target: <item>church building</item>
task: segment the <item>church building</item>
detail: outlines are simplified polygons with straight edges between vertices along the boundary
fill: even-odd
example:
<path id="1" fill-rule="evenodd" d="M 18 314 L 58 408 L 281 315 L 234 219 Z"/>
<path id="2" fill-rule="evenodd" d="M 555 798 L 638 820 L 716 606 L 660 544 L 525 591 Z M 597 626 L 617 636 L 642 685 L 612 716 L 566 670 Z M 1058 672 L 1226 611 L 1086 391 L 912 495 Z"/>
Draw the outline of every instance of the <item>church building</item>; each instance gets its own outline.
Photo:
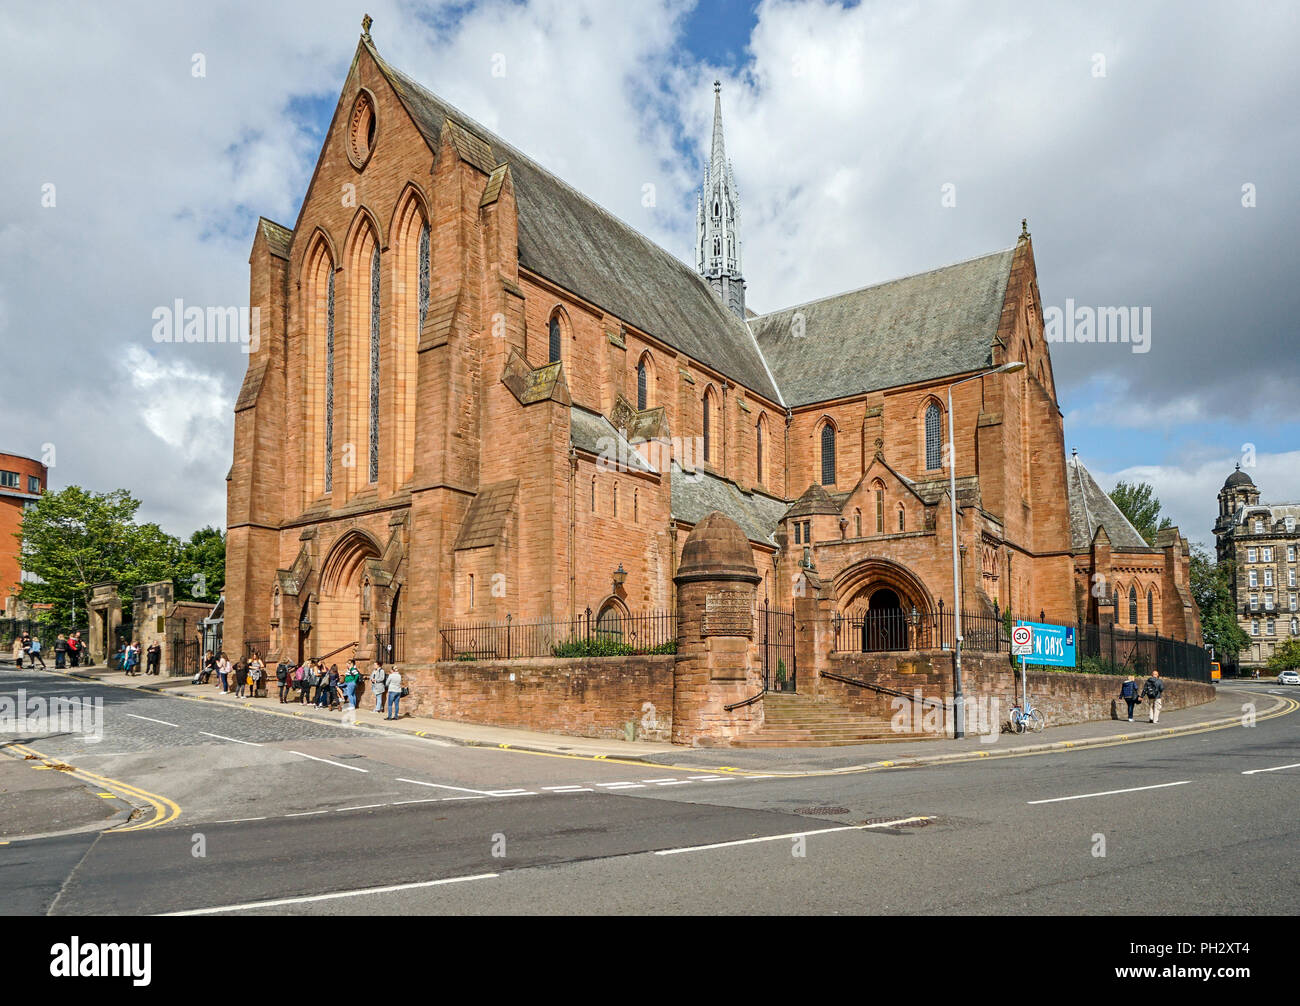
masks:
<path id="1" fill-rule="evenodd" d="M 262 329 L 237 400 L 233 462 L 228 478 L 226 648 L 254 641 L 275 658 L 386 655 L 416 665 L 444 658 L 443 630 L 467 623 L 595 618 L 603 625 L 674 606 L 674 577 L 688 532 L 715 510 L 742 528 L 761 578 L 756 593 L 772 607 L 790 610 L 804 570 L 831 586 L 838 611 L 1012 611 L 1071 623 L 1111 621 L 1199 643 L 1201 633 L 1187 584 L 1188 545 L 1175 529 L 1148 546 L 1067 450 L 1028 230 L 1009 246 L 951 265 L 756 316 L 746 305 L 740 195 L 724 144 L 721 89 L 715 82 L 712 144 L 698 203 L 695 263 L 686 264 L 383 60 L 367 30 L 362 36 L 295 224 L 259 220 L 250 258 L 251 305 L 259 309 Z M 955 465 L 960 587 L 954 598 L 948 464 Z"/>

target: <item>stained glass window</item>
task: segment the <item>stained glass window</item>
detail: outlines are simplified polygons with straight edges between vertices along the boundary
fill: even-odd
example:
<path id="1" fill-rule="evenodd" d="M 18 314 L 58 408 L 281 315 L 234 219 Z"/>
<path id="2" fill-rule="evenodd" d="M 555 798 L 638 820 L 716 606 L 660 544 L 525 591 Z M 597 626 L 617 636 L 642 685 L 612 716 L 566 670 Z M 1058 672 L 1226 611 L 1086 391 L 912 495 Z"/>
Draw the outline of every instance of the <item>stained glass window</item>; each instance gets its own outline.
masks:
<path id="1" fill-rule="evenodd" d="M 561 335 L 561 327 L 557 316 L 553 316 L 550 322 L 549 333 L 549 349 L 548 362 L 552 363 L 560 361 L 562 344 Z"/>
<path id="2" fill-rule="evenodd" d="M 647 375 L 644 360 L 638 364 L 637 373 L 637 391 L 638 411 L 644 411 L 647 407 Z"/>
<path id="3" fill-rule="evenodd" d="M 418 261 L 419 273 L 419 328 L 422 332 L 428 313 L 430 290 L 430 231 L 427 222 L 421 229 L 419 244 Z"/>
<path id="4" fill-rule="evenodd" d="M 335 304 L 334 287 L 334 269 L 329 265 L 327 292 L 325 367 L 325 429 L 324 458 L 324 488 L 327 493 L 332 491 L 333 455 L 333 405 L 334 377 L 334 308 Z"/>
<path id="5" fill-rule="evenodd" d="M 835 430 L 828 421 L 822 428 L 821 439 L 821 481 L 823 485 L 834 485 L 836 476 L 835 469 Z"/>
<path id="6" fill-rule="evenodd" d="M 942 448 L 941 411 L 936 404 L 932 403 L 928 406 L 925 415 L 925 440 L 926 470 L 939 469 L 942 465 Z"/>
<path id="7" fill-rule="evenodd" d="M 756 427 L 756 481 L 761 484 L 763 480 L 763 452 L 764 448 L 763 435 L 763 424 L 761 418 Z"/>
<path id="8" fill-rule="evenodd" d="M 711 404 L 710 395 L 706 393 L 703 400 L 703 455 L 706 462 L 711 461 Z"/>
<path id="9" fill-rule="evenodd" d="M 379 460 L 379 379 L 380 357 L 380 251 L 376 242 L 371 261 L 370 294 L 370 355 L 369 378 L 369 481 L 373 483 L 378 480 Z"/>

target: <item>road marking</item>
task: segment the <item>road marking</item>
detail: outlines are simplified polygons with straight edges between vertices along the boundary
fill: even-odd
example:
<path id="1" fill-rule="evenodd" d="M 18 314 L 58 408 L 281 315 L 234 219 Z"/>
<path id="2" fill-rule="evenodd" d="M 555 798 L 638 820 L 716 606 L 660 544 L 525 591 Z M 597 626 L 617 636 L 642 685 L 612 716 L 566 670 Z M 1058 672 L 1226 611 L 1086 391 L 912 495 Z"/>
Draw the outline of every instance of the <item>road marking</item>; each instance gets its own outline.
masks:
<path id="1" fill-rule="evenodd" d="M 743 777 L 751 780 L 762 779 L 775 778 L 775 775 L 767 774 L 761 774 L 757 775 L 752 775 Z"/>
<path id="2" fill-rule="evenodd" d="M 102 798 L 116 798 L 116 794 L 109 792 L 101 792 L 96 795 Z"/>
<path id="3" fill-rule="evenodd" d="M 263 746 L 259 743 L 251 742 L 209 732 L 205 731 L 199 731 L 201 734 L 218 739 L 251 746 Z"/>
<path id="4" fill-rule="evenodd" d="M 701 776 L 695 776 L 687 777 L 692 780 L 699 781 L 728 781 L 728 777 L 726 777 L 715 775 L 703 775 Z"/>
<path id="5" fill-rule="evenodd" d="M 178 724 L 136 714 L 129 714 L 128 712 L 127 716 L 172 727 L 178 727 Z"/>
<path id="6" fill-rule="evenodd" d="M 805 831 L 696 846 L 655 851 L 655 855 L 663 856 L 676 854 L 711 850 L 819 835 L 840 832 L 866 830 L 891 827 L 932 819 L 927 816 L 913 816 L 889 821 Z"/>
<path id="7" fill-rule="evenodd" d="M 324 814 L 331 812 L 327 809 L 324 810 L 318 810 L 307 812 L 300 812 L 283 815 L 286 817 L 310 816 Z"/>
<path id="8" fill-rule="evenodd" d="M 660 784 L 677 781 L 675 778 L 663 778 L 661 779 L 645 779 L 641 782 L 648 784 Z"/>
<path id="9" fill-rule="evenodd" d="M 687 779 L 685 780 L 665 780 L 657 784 L 663 786 L 690 784 L 691 780 Z"/>
<path id="10" fill-rule="evenodd" d="M 280 899 L 166 913 L 161 913 L 165 917 L 194 916 L 236 911 L 254 910 L 289 905 L 310 903 L 351 897 L 391 893 L 496 878 L 498 873 L 485 874 L 360 889 L 319 895 Z"/>
<path id="11" fill-rule="evenodd" d="M 368 773 L 369 770 L 361 767 L 348 765 L 296 751 L 291 750 L 289 753 L 337 767 L 343 768 L 364 773 Z"/>
<path id="12" fill-rule="evenodd" d="M 264 816 L 259 817 L 254 817 L 239 819 L 228 819 L 215 821 L 214 823 L 220 824 L 225 823 L 240 823 L 260 821 L 268 819 Z"/>
<path id="13" fill-rule="evenodd" d="M 441 788 L 466 793 L 475 794 L 479 796 L 487 796 L 492 794 L 485 791 L 471 789 L 444 784 L 440 784 L 398 777 L 397 781 L 434 788 Z"/>
<path id="14" fill-rule="evenodd" d="M 520 789 L 512 789 L 510 790 L 502 790 L 488 791 L 488 795 L 498 797 L 511 797 L 516 796 L 539 795 L 531 791 Z"/>
<path id="15" fill-rule="evenodd" d="M 340 812 L 353 811 L 365 809 L 373 809 L 387 806 L 387 803 L 377 803 L 377 804 L 354 806 L 334 809 L 334 812 Z"/>
<path id="16" fill-rule="evenodd" d="M 563 786 L 546 786 L 542 787 L 543 790 L 555 793 L 592 792 L 592 788 L 573 785 L 567 785 Z"/>
<path id="17" fill-rule="evenodd" d="M 396 806 L 412 804 L 419 804 L 435 802 L 441 802 L 444 798 L 421 798 L 408 800 L 396 801 L 391 805 Z"/>
<path id="18" fill-rule="evenodd" d="M 1290 764 L 1268 768 L 1244 771 L 1241 774 L 1248 775 L 1271 772 L 1287 769 L 1296 768 L 1300 768 L 1300 763 L 1294 763 Z"/>
<path id="19" fill-rule="evenodd" d="M 1061 802 L 1094 797 L 1143 791 L 1189 784 L 1190 780 L 1108 791 L 1032 801 L 1027 801 L 1027 804 L 1032 805 Z"/>

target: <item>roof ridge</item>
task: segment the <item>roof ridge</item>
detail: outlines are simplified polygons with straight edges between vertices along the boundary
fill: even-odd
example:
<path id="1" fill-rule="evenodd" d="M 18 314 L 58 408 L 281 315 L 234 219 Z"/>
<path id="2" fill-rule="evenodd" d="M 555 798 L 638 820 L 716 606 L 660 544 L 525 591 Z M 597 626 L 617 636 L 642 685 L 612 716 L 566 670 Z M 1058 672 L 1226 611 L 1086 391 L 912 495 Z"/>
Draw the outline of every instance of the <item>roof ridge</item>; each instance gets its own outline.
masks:
<path id="1" fill-rule="evenodd" d="M 920 272 L 902 275 L 886 280 L 820 297 L 755 316 L 746 320 L 746 325 L 780 314 L 858 293 L 864 292 L 906 280 L 919 278 L 959 266 L 1016 251 L 1016 245 L 973 256 Z"/>

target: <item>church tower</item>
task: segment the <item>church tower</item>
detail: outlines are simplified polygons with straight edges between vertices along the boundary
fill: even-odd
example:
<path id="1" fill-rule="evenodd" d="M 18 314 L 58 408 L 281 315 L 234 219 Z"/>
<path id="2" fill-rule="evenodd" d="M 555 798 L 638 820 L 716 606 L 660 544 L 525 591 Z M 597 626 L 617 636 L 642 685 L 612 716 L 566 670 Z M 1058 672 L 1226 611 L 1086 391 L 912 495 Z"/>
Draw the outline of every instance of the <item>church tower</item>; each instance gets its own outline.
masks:
<path id="1" fill-rule="evenodd" d="M 697 271 L 706 278 L 727 307 L 744 321 L 745 315 L 745 285 L 741 271 L 741 242 L 739 229 L 740 219 L 738 193 L 730 162 L 726 159 L 721 115 L 720 82 L 714 81 L 715 97 L 711 157 L 697 202 Z"/>

